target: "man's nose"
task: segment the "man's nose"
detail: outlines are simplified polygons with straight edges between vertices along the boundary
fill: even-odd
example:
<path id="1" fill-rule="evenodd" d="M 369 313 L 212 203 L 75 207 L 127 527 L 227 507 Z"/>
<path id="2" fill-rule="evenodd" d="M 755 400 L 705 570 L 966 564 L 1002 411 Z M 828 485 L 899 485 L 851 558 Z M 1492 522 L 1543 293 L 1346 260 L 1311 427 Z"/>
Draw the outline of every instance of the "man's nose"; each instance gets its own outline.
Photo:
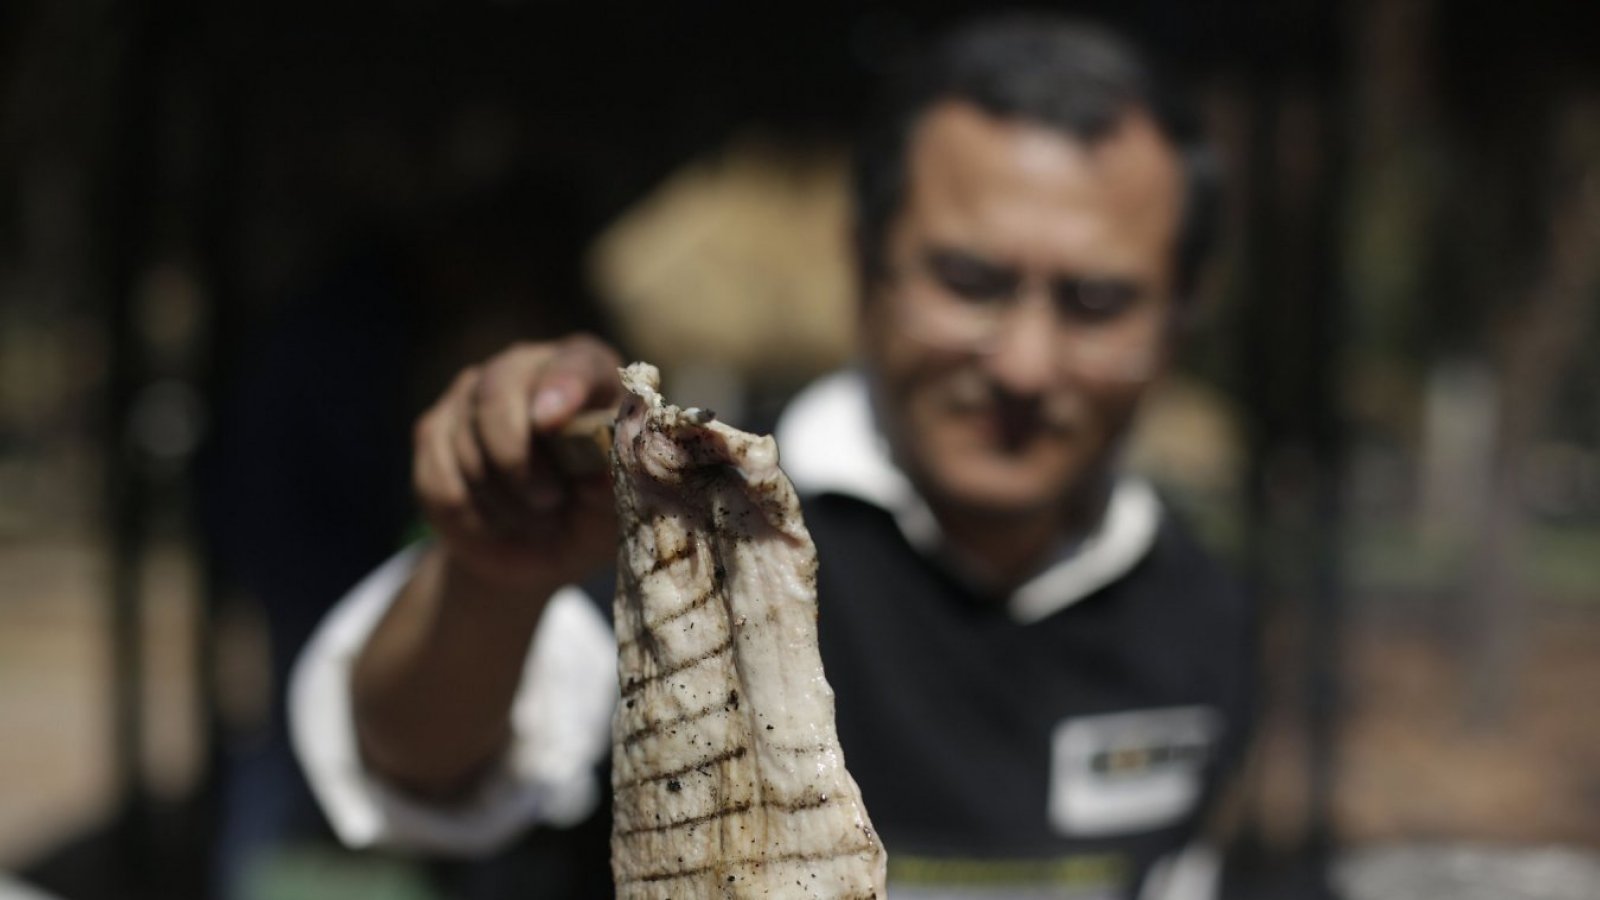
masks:
<path id="1" fill-rule="evenodd" d="M 1057 335 L 1058 323 L 1048 300 L 1033 296 L 1022 296 L 1016 305 L 1003 317 L 990 354 L 989 365 L 991 375 L 998 385 L 1015 394 L 1024 395 L 1041 393 L 1050 387 L 1056 371 Z"/>

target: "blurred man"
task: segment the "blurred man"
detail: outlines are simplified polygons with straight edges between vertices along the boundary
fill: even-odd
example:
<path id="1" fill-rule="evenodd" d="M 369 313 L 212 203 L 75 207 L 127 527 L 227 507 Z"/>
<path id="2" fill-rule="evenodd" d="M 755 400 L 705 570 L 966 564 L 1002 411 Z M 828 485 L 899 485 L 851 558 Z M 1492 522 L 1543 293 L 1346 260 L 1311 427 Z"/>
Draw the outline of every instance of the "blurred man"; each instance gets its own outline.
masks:
<path id="1" fill-rule="evenodd" d="M 1118 451 L 1141 397 L 1168 364 L 1204 253 L 1213 184 L 1194 136 L 1139 58 L 1113 36 L 1082 26 L 1030 17 L 985 23 L 954 33 L 892 86 L 860 149 L 855 184 L 861 366 L 815 383 L 794 401 L 777 428 L 783 463 L 802 494 L 819 557 L 820 639 L 847 761 L 888 850 L 894 895 L 1158 897 L 1205 883 L 1184 860 L 1248 734 L 1252 621 L 1236 594 L 1145 484 L 1118 473 Z M 302 661 L 294 698 L 298 749 L 330 817 L 347 842 L 482 854 L 518 838 L 538 863 L 523 890 L 542 896 L 608 894 L 605 760 L 616 685 L 606 577 L 617 539 L 605 479 L 564 480 L 539 451 L 538 434 L 618 399 L 617 353 L 588 337 L 513 347 L 462 374 L 415 428 L 414 485 L 437 539 L 404 552 L 359 586 L 325 624 Z"/>

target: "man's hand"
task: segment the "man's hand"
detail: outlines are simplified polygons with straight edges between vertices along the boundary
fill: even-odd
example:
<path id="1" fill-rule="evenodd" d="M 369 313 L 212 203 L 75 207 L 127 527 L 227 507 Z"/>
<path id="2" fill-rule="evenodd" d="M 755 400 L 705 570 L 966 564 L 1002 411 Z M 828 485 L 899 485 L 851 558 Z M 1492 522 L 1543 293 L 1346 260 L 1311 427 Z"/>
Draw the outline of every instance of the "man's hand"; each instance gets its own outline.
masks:
<path id="1" fill-rule="evenodd" d="M 556 432 L 582 410 L 611 407 L 620 396 L 618 353 L 589 335 L 578 335 L 552 343 L 515 345 L 479 365 L 466 369 L 415 425 L 413 483 L 425 515 L 438 534 L 452 569 L 491 592 L 545 592 L 580 579 L 612 560 L 615 551 L 616 531 L 608 471 L 580 479 L 563 475 L 540 439 Z"/>
<path id="2" fill-rule="evenodd" d="M 610 407 L 620 396 L 617 353 L 590 336 L 576 336 L 553 343 L 516 345 L 460 375 L 438 402 L 420 418 L 415 429 L 414 484 L 425 513 L 441 539 L 423 558 L 359 654 L 351 678 L 354 719 L 363 757 L 375 772 L 423 797 L 445 800 L 460 796 L 501 753 L 511 734 L 510 711 L 536 628 L 550 595 L 561 585 L 577 582 L 614 558 L 616 530 L 608 471 L 578 480 L 562 475 L 540 442 L 585 409 Z"/>

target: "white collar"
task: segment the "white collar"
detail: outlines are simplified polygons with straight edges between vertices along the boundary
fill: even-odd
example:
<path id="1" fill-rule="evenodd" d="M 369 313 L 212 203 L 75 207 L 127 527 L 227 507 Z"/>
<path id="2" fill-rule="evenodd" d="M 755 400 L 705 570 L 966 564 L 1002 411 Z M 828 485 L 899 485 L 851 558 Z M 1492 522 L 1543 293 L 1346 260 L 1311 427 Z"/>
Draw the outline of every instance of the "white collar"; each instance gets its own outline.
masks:
<path id="1" fill-rule="evenodd" d="M 943 537 L 931 510 L 891 459 L 887 446 L 876 426 L 865 375 L 852 368 L 832 374 L 809 385 L 786 408 L 775 430 L 784 469 L 801 494 L 837 493 L 868 502 L 891 513 L 910 544 L 928 557 L 937 555 Z M 1126 575 L 1153 547 L 1163 508 L 1153 489 L 1141 478 L 1119 477 L 1100 525 L 1057 561 L 1013 592 L 1007 603 L 1011 616 L 1024 624 L 1039 621 Z"/>

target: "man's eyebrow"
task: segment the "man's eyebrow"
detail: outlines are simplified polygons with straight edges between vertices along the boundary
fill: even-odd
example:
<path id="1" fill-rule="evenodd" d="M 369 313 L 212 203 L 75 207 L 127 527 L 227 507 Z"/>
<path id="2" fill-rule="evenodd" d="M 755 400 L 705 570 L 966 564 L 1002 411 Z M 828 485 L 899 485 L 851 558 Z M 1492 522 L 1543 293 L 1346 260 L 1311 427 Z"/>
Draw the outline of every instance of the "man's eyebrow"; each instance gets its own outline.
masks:
<path id="1" fill-rule="evenodd" d="M 1017 267 L 995 257 L 976 250 L 943 244 L 929 244 L 923 252 L 926 257 L 934 260 L 942 258 L 958 260 L 963 262 L 979 264 L 996 270 L 1015 271 Z"/>
<path id="2" fill-rule="evenodd" d="M 982 251 L 951 244 L 930 242 L 922 248 L 923 258 L 930 263 L 953 262 L 980 267 L 993 275 L 1019 281 L 1028 276 L 1023 268 L 1001 258 L 989 255 Z M 1117 271 L 1091 270 L 1087 271 L 1058 271 L 1045 274 L 1044 281 L 1055 289 L 1071 289 L 1086 285 L 1133 291 L 1141 294 L 1150 288 L 1150 279 L 1140 273 Z"/>
<path id="3" fill-rule="evenodd" d="M 1129 273 L 1108 272 L 1104 273 L 1088 272 L 1059 274 L 1050 278 L 1050 283 L 1056 285 L 1085 285 L 1124 288 L 1129 287 L 1143 289 L 1148 285 L 1148 279 L 1142 276 Z"/>
<path id="4" fill-rule="evenodd" d="M 1086 292 L 1098 294 L 1116 304 L 1135 302 L 1150 292 L 1148 280 L 1128 275 L 1111 275 L 1105 276 L 1079 275 L 1053 278 L 1049 282 L 1051 294 L 1058 301 L 1082 299 Z"/>

